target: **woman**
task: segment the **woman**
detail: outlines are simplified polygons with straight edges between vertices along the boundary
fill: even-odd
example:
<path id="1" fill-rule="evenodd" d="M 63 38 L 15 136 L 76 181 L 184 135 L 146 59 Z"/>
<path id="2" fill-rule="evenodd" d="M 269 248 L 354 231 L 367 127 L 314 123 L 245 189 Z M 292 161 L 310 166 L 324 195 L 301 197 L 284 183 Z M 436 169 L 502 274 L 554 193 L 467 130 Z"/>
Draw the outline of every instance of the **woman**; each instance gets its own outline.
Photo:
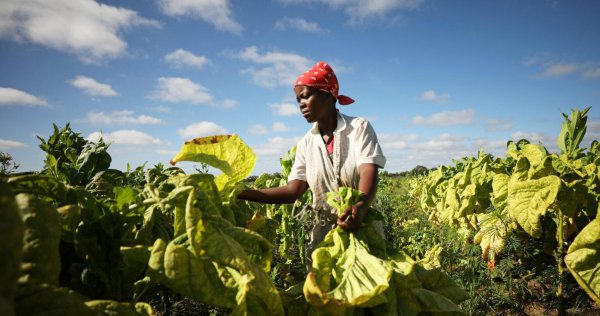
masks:
<path id="1" fill-rule="evenodd" d="M 308 122 L 314 124 L 298 144 L 294 163 L 286 186 L 257 190 L 245 190 L 238 197 L 242 199 L 265 203 L 292 203 L 302 195 L 309 187 L 313 192 L 313 208 L 316 212 L 316 224 L 312 231 L 308 259 L 312 251 L 331 229 L 337 225 L 346 230 L 353 231 L 360 227 L 367 213 L 369 204 L 375 196 L 378 178 L 378 168 L 383 168 L 386 160 L 378 143 L 376 135 L 372 127 L 365 119 L 345 116 L 336 109 L 336 101 L 343 105 L 351 104 L 355 101 L 346 96 L 338 95 L 339 88 L 336 75 L 329 65 L 323 62 L 319 62 L 310 69 L 299 76 L 295 83 L 294 89 L 301 113 Z M 335 191 L 342 186 L 356 188 L 363 193 L 362 200 L 347 209 L 338 217 L 337 212 L 326 204 L 326 192 Z"/>

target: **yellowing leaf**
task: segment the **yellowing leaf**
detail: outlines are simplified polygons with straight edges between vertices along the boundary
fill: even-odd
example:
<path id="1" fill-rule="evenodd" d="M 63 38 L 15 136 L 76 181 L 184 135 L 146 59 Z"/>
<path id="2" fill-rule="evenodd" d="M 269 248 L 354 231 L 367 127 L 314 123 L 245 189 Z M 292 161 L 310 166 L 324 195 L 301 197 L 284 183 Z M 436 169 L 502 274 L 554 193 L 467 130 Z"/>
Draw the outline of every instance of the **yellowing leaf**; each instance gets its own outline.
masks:
<path id="1" fill-rule="evenodd" d="M 495 209 L 499 210 L 503 210 L 507 204 L 508 190 L 508 183 L 510 178 L 507 174 L 499 173 L 494 175 L 492 182 L 493 196 L 491 201 Z"/>
<path id="2" fill-rule="evenodd" d="M 214 264 L 209 260 L 198 257 L 191 251 L 185 247 L 172 242 L 167 245 L 163 240 L 157 239 L 153 247 L 148 265 L 149 269 L 149 274 L 156 280 L 160 282 L 176 292 L 191 298 L 211 305 L 228 308 L 233 308 L 236 304 L 235 296 L 237 291 L 230 287 L 224 285 Z"/>
<path id="3" fill-rule="evenodd" d="M 520 226 L 530 235 L 534 237 L 540 237 L 542 231 L 541 222 L 541 218 L 550 206 L 555 203 L 557 195 L 561 185 L 561 180 L 556 176 L 548 176 L 543 178 L 535 180 L 519 180 L 513 177 L 508 184 L 508 210 L 511 217 L 515 219 Z"/>
<path id="4" fill-rule="evenodd" d="M 330 231 L 312 254 L 313 264 L 312 269 L 308 275 L 304 285 L 304 293 L 307 300 L 314 306 L 322 308 L 328 311 L 343 314 L 345 308 L 361 306 L 373 306 L 371 300 L 375 300 L 380 304 L 384 298 L 381 294 L 389 287 L 389 282 L 393 271 L 391 266 L 385 261 L 372 255 L 369 251 L 364 234 L 365 227 L 353 233 L 346 232 L 338 227 Z M 376 233 L 372 230 L 367 231 L 371 233 Z"/>
<path id="5" fill-rule="evenodd" d="M 170 161 L 174 166 L 177 162 L 184 161 L 193 161 L 207 164 L 224 172 L 216 178 L 215 181 L 222 197 L 228 197 L 233 190 L 236 183 L 248 177 L 252 171 L 255 165 L 256 157 L 251 148 L 244 143 L 238 135 L 219 135 L 207 137 L 198 138 L 188 141 L 186 141 L 179 153 Z"/>
<path id="6" fill-rule="evenodd" d="M 600 217 L 598 217 L 588 224 L 575 238 L 568 250 L 565 260 L 566 265 L 573 275 L 579 284 L 596 303 L 600 305 Z"/>
<path id="7" fill-rule="evenodd" d="M 478 214 L 477 217 L 480 228 L 474 238 L 474 243 L 480 244 L 482 251 L 482 258 L 495 266 L 495 256 L 503 250 L 508 229 L 506 219 L 503 218 L 502 213 L 494 212 L 495 213 L 483 214 Z"/>

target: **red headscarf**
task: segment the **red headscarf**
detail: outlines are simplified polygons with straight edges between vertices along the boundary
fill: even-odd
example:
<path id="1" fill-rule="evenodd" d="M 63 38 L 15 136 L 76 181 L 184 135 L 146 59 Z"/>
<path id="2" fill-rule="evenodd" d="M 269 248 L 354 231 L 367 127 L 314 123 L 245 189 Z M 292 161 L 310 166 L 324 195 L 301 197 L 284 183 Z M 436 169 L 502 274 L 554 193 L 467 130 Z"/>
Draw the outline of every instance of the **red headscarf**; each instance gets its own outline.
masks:
<path id="1" fill-rule="evenodd" d="M 330 93 L 342 105 L 347 105 L 352 103 L 355 101 L 349 97 L 342 95 L 338 95 L 339 87 L 337 78 L 332 68 L 326 62 L 317 62 L 313 67 L 298 77 L 295 82 L 295 86 L 309 86 Z"/>

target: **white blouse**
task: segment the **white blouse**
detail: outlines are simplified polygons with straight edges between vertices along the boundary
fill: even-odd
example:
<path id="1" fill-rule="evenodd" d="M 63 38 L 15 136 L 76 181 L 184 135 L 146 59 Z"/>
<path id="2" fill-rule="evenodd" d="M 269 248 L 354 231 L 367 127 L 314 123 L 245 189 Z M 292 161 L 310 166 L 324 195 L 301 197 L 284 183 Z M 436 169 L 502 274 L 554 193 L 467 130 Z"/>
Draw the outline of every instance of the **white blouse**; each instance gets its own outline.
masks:
<path id="1" fill-rule="evenodd" d="M 326 146 L 319 131 L 317 123 L 314 124 L 297 145 L 296 156 L 288 181 L 295 180 L 301 180 L 307 182 L 313 193 L 313 208 L 317 210 L 328 210 L 327 214 L 321 214 L 334 219 L 338 216 L 326 203 L 326 193 L 332 191 L 337 191 L 340 186 L 358 188 L 359 178 L 359 165 L 366 163 L 376 164 L 380 168 L 384 168 L 386 161 L 379 144 L 374 130 L 369 122 L 363 118 L 346 116 L 338 112 L 337 126 L 334 132 L 334 149 L 331 159 L 327 152 Z"/>

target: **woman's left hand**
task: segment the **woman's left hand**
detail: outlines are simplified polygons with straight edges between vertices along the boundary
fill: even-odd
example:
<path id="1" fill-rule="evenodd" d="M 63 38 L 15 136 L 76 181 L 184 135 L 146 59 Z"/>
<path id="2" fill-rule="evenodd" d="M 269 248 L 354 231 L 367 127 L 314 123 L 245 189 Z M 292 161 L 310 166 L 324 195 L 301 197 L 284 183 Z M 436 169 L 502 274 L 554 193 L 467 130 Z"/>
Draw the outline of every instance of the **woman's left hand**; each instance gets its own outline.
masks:
<path id="1" fill-rule="evenodd" d="M 361 227 L 363 221 L 367 214 L 368 208 L 362 201 L 355 204 L 348 208 L 338 217 L 337 224 L 338 226 L 347 231 L 354 231 Z"/>

